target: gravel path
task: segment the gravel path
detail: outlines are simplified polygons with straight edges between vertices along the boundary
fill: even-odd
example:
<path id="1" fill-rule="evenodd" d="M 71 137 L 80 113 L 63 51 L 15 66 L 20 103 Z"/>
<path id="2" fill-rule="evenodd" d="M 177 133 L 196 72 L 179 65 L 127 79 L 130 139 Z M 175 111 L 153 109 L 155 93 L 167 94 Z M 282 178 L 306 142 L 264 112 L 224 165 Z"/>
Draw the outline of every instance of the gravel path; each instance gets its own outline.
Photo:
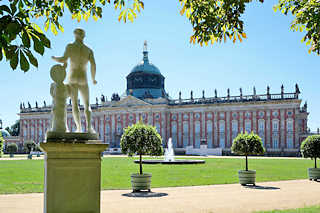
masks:
<path id="1" fill-rule="evenodd" d="M 292 181 L 268 182 L 258 183 L 256 187 L 243 187 L 238 184 L 215 185 L 209 186 L 178 187 L 166 188 L 155 188 L 151 195 L 156 197 L 131 197 L 130 190 L 110 190 L 102 191 L 102 207 L 101 213 L 202 213 L 250 213 L 254 211 L 263 210 L 297 208 L 312 205 L 320 204 L 319 193 L 320 195 L 320 183 L 307 180 L 296 180 Z M 35 193 L 33 194 L 0 195 L 0 213 L 43 213 L 43 193 Z M 125 194 L 130 196 L 123 196 Z"/>

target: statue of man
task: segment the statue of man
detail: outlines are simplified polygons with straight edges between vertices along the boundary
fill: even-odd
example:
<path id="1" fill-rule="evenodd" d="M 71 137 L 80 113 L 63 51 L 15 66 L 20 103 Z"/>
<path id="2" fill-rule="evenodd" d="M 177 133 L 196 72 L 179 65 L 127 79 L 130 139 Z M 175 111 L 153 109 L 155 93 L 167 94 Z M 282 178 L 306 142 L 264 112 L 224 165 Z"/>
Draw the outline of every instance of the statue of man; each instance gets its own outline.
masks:
<path id="1" fill-rule="evenodd" d="M 72 108 L 73 116 L 76 126 L 76 132 L 81 132 L 81 124 L 80 113 L 78 103 L 78 92 L 80 92 L 84 103 L 84 107 L 86 119 L 86 125 L 88 133 L 95 133 L 91 125 L 91 110 L 89 102 L 89 90 L 87 76 L 87 65 L 90 61 L 91 75 L 94 86 L 98 82 L 95 80 L 96 72 L 96 66 L 93 51 L 83 43 L 85 35 L 85 31 L 79 28 L 74 30 L 75 41 L 67 45 L 63 57 L 58 57 L 52 56 L 52 59 L 60 63 L 63 63 L 66 68 L 68 59 L 70 59 L 70 67 L 67 80 L 70 88 L 70 95 L 72 102 Z"/>

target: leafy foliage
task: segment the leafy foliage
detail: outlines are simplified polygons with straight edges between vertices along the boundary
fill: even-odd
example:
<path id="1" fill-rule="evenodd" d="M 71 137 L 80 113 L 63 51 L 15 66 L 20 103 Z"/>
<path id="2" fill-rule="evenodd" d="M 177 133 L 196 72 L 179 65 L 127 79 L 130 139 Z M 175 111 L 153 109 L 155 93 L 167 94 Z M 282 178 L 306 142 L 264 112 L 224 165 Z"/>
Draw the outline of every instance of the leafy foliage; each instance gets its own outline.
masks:
<path id="1" fill-rule="evenodd" d="M 319 13 L 320 5 L 320 1 L 316 0 L 279 0 L 279 2 L 274 8 L 275 11 L 280 11 L 286 15 L 290 13 L 294 16 L 294 20 L 291 23 L 291 30 L 303 32 L 305 29 L 306 33 L 301 41 L 307 43 L 305 44 L 310 46 L 308 53 L 314 52 L 320 55 L 320 17 Z"/>
<path id="2" fill-rule="evenodd" d="M 29 153 L 36 148 L 36 145 L 34 141 L 25 141 L 23 145 L 24 146 L 24 150 L 28 153 Z"/>
<path id="3" fill-rule="evenodd" d="M 131 156 L 134 154 L 145 155 L 151 155 L 158 156 L 163 154 L 162 141 L 162 139 L 160 135 L 157 131 L 155 127 L 139 122 L 135 124 L 124 129 L 124 132 L 121 138 L 120 146 L 121 145 L 122 152 Z"/>
<path id="4" fill-rule="evenodd" d="M 312 136 L 308 136 L 302 143 L 300 149 L 303 157 L 305 158 L 309 158 L 313 159 L 316 158 L 320 158 L 320 135 L 314 135 Z"/>
<path id="5" fill-rule="evenodd" d="M 194 44 L 197 42 L 202 46 L 203 44 L 207 45 L 211 40 L 211 43 L 218 42 L 226 41 L 228 39 L 232 40 L 234 44 L 238 39 L 241 43 L 244 37 L 246 39 L 246 35 L 244 32 L 244 25 L 241 19 L 241 15 L 243 15 L 247 4 L 252 2 L 252 0 L 201 0 L 203 1 L 195 0 L 179 0 L 182 6 L 180 13 L 181 15 L 185 14 L 190 21 L 193 27 L 193 34 L 190 38 L 190 42 Z M 263 0 L 258 1 L 263 2 Z"/>
<path id="6" fill-rule="evenodd" d="M 236 154 L 248 156 L 249 155 L 260 155 L 264 154 L 265 150 L 263 146 L 261 138 L 257 135 L 253 133 L 247 134 L 249 133 L 240 133 L 233 141 L 233 145 L 232 143 L 231 151 Z"/>
<path id="7" fill-rule="evenodd" d="M 37 143 L 34 149 L 35 152 L 41 152 L 43 150 L 40 149 L 40 145 L 38 144 Z"/>
<path id="8" fill-rule="evenodd" d="M 34 23 L 35 19 L 42 17 L 43 19 L 44 30 L 46 31 L 50 28 L 51 32 L 56 36 L 60 30 L 62 33 L 64 30 L 59 20 L 65 13 L 65 9 L 68 9 L 73 19 L 76 19 L 79 23 L 83 18 L 86 22 L 91 16 L 95 21 L 102 17 L 102 7 L 113 4 L 116 10 L 120 9 L 119 21 L 123 20 L 125 23 L 127 19 L 133 21 L 144 6 L 143 2 L 139 0 L 112 0 L 112 4 L 110 0 L 9 0 L 9 3 L 4 3 L 0 5 L 0 61 L 5 59 L 10 62 L 10 66 L 14 71 L 20 64 L 20 69 L 26 73 L 30 68 L 30 64 L 38 68 L 38 61 L 34 54 L 35 52 L 43 56 L 45 49 L 51 47 L 50 41 L 40 27 Z M 130 5 L 129 8 L 125 6 Z"/>
<path id="9" fill-rule="evenodd" d="M 8 153 L 13 154 L 17 152 L 18 151 L 18 147 L 15 143 L 11 143 L 7 145 L 6 150 Z"/>
<path id="10" fill-rule="evenodd" d="M 246 156 L 246 171 L 248 171 L 248 155 L 260 155 L 264 154 L 265 150 L 263 146 L 261 138 L 257 135 L 253 133 L 253 132 L 249 134 L 246 132 L 238 135 L 233 141 L 233 143 L 231 149 L 232 153 L 233 153 Z"/>
<path id="11" fill-rule="evenodd" d="M 134 154 L 140 155 L 140 161 L 139 159 L 140 169 L 140 175 L 144 174 L 143 173 L 142 166 L 142 155 L 149 155 L 158 156 L 163 154 L 162 139 L 160 135 L 157 131 L 156 128 L 150 125 L 143 124 L 141 121 L 135 124 L 124 129 L 124 133 L 121 138 L 120 144 L 121 146 L 122 152 L 131 156 Z"/>
<path id="12" fill-rule="evenodd" d="M 0 159 L 3 155 L 3 145 L 5 141 L 2 135 L 2 133 L 0 130 Z"/>

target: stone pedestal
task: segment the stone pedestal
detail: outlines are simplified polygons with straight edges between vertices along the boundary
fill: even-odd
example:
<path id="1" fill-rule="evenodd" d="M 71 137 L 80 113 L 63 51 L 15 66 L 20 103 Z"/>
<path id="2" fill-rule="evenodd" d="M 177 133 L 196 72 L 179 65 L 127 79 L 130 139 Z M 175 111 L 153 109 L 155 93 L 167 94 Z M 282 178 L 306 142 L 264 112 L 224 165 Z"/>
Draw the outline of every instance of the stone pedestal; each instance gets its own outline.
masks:
<path id="1" fill-rule="evenodd" d="M 40 146 L 45 152 L 45 170 L 44 193 L 44 213 L 100 213 L 100 200 L 101 178 L 101 152 L 107 148 L 108 144 L 102 144 L 101 141 L 93 140 L 79 143 L 64 141 L 60 141 L 41 143 Z"/>
<path id="2" fill-rule="evenodd" d="M 206 156 L 207 156 L 207 144 L 201 144 L 200 147 L 200 152 L 201 154 L 199 155 Z"/>

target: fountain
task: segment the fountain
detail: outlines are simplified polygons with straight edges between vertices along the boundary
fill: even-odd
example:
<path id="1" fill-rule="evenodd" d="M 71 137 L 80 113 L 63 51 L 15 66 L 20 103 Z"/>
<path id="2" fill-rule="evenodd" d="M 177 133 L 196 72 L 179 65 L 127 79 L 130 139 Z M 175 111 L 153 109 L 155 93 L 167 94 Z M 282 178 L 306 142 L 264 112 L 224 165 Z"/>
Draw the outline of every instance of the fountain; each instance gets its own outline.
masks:
<path id="1" fill-rule="evenodd" d="M 171 137 L 170 139 L 169 137 L 168 144 L 168 148 L 165 148 L 164 159 L 165 160 L 152 160 L 154 159 L 148 160 L 143 160 L 142 163 L 145 164 L 202 164 L 206 162 L 204 160 L 182 159 L 175 159 L 174 150 Z M 138 163 L 139 163 L 138 159 L 133 162 Z"/>
<path id="2" fill-rule="evenodd" d="M 171 162 L 175 160 L 174 151 L 172 143 L 172 139 L 170 138 L 169 137 L 168 144 L 168 148 L 165 149 L 164 157 L 164 161 L 169 162 Z"/>

